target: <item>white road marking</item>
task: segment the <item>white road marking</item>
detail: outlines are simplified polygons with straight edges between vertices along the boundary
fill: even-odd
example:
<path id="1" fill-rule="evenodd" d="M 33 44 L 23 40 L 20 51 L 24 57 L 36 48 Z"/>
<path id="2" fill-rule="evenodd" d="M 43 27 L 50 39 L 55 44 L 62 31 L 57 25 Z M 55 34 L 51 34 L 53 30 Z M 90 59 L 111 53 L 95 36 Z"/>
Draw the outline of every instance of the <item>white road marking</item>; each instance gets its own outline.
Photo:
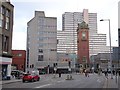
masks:
<path id="1" fill-rule="evenodd" d="M 62 80 L 60 81 L 56 81 L 59 83 L 60 82 L 64 82 L 66 80 Z"/>
<path id="2" fill-rule="evenodd" d="M 97 82 L 101 83 L 100 79 L 98 79 Z"/>
<path id="3" fill-rule="evenodd" d="M 44 85 L 42 85 L 34 88 L 40 88 L 52 85 L 53 84 L 46 84 Z"/>

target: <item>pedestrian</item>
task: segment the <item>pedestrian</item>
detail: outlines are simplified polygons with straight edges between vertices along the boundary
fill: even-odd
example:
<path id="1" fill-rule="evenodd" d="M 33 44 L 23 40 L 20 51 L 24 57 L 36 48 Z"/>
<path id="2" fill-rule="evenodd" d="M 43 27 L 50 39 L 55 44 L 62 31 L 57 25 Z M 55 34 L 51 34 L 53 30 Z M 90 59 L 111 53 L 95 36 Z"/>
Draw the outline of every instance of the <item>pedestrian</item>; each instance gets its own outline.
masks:
<path id="1" fill-rule="evenodd" d="M 108 71 L 103 72 L 105 73 L 105 77 L 108 78 Z"/>
<path id="2" fill-rule="evenodd" d="M 59 70 L 59 77 L 61 77 L 61 72 Z"/>
<path id="3" fill-rule="evenodd" d="M 88 75 L 86 68 L 85 71 L 84 70 L 85 73 L 86 78 Z"/>
<path id="4" fill-rule="evenodd" d="M 112 71 L 113 75 L 115 75 L 115 70 Z"/>
<path id="5" fill-rule="evenodd" d="M 118 73 L 120 77 L 120 70 L 118 70 Z"/>

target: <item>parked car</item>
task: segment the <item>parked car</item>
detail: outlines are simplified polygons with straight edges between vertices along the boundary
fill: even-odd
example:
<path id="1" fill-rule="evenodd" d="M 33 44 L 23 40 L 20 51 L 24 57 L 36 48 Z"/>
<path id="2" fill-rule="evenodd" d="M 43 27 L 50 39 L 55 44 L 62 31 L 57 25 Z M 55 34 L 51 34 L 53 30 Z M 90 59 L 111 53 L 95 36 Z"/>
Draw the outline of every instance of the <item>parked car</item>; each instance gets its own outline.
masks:
<path id="1" fill-rule="evenodd" d="M 11 72 L 11 76 L 16 78 L 17 79 L 21 79 L 23 76 L 24 72 L 19 70 L 12 70 Z"/>
<path id="2" fill-rule="evenodd" d="M 46 74 L 44 73 L 46 72 L 43 71 L 39 72 L 39 74 Z"/>
<path id="3" fill-rule="evenodd" d="M 40 76 L 36 74 L 31 74 L 25 73 L 27 74 L 24 74 L 22 78 L 22 82 L 28 81 L 32 82 L 41 80 L 40 79 Z"/>

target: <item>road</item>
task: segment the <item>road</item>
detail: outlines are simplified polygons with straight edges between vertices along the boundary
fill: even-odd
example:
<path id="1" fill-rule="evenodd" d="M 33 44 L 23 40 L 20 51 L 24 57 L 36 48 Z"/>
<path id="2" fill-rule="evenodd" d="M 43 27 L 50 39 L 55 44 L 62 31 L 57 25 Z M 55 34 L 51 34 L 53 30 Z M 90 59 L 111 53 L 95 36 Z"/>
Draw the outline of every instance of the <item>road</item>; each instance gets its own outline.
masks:
<path id="1" fill-rule="evenodd" d="M 103 88 L 105 80 L 105 77 L 103 76 L 99 76 L 96 74 L 90 74 L 89 77 L 85 77 L 84 75 L 76 74 L 72 74 L 73 78 L 73 80 L 66 80 L 67 74 L 64 74 L 63 76 L 63 73 L 61 78 L 60 79 L 57 75 L 56 78 L 53 78 L 53 75 L 46 76 L 42 76 L 40 80 L 41 81 L 35 82 L 27 82 L 23 83 L 22 81 L 14 83 L 6 84 L 3 85 L 2 88 Z"/>

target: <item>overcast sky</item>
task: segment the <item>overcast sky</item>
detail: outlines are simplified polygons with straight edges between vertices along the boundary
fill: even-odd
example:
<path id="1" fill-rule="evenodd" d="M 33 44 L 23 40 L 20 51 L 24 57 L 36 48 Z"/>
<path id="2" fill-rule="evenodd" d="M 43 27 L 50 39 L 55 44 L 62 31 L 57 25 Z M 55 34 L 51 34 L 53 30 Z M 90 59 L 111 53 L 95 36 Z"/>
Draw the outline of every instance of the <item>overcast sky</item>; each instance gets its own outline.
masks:
<path id="1" fill-rule="evenodd" d="M 118 3 L 120 0 L 11 0 L 11 2 L 14 6 L 14 19 L 13 36 L 13 42 L 12 49 L 19 49 L 26 50 L 26 42 L 27 22 L 33 18 L 34 16 L 34 11 L 36 10 L 40 11 L 44 11 L 46 17 L 57 17 L 57 29 L 60 30 L 62 29 L 62 14 L 65 12 L 83 12 L 83 9 L 88 9 L 89 11 L 89 13 L 97 13 L 97 22 L 98 33 L 108 34 L 107 35 L 107 45 L 109 45 L 109 38 L 108 40 L 109 34 L 109 25 L 107 21 L 101 22 L 98 20 L 103 19 L 110 19 L 111 23 L 111 32 L 112 46 L 117 46 L 118 42 L 119 41 L 115 41 L 118 40 Z"/>

